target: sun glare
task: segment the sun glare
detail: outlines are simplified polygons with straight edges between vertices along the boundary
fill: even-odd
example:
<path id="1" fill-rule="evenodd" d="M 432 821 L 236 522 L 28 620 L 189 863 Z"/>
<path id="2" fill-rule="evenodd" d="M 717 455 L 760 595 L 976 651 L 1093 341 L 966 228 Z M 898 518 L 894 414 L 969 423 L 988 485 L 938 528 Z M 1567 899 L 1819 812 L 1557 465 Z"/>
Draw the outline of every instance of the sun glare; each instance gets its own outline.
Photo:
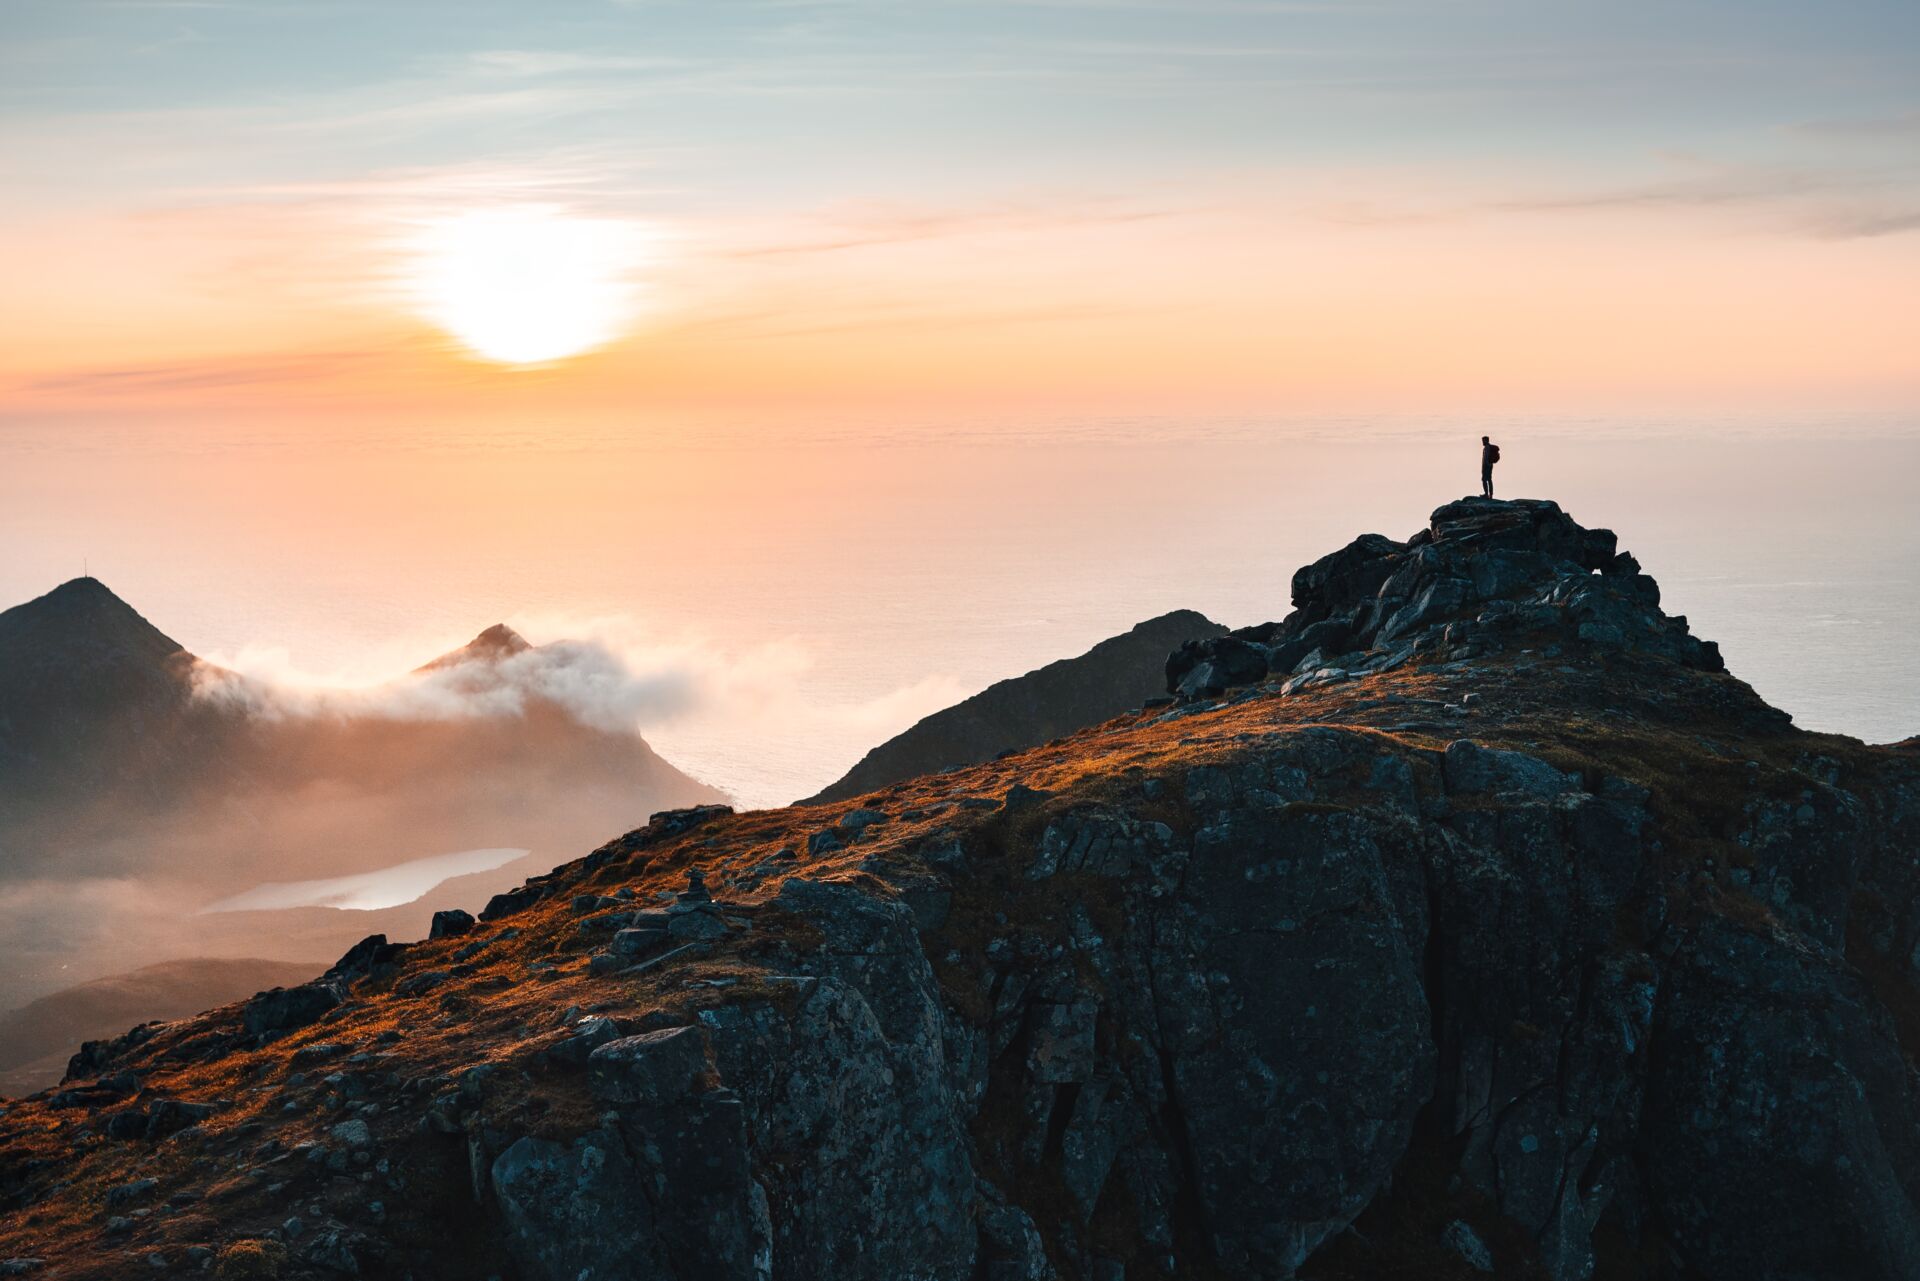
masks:
<path id="1" fill-rule="evenodd" d="M 634 317 L 637 301 L 634 274 L 642 262 L 643 237 L 632 223 L 573 215 L 547 205 L 469 211 L 427 223 L 416 240 L 407 283 L 421 314 L 479 357 L 506 365 L 536 365 L 579 355 L 617 339 Z"/>

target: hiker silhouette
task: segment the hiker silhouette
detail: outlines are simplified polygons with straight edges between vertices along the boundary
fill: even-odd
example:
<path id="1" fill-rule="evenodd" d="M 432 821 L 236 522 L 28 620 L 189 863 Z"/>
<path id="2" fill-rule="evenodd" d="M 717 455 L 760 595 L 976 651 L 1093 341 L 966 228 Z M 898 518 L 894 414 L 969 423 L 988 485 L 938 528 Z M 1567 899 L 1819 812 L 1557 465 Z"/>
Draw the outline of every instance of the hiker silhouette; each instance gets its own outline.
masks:
<path id="1" fill-rule="evenodd" d="M 1494 497 L 1493 482 L 1493 467 L 1500 459 L 1500 447 L 1490 441 L 1490 437 L 1482 435 L 1481 471 L 1482 475 L 1483 497 L 1490 498 Z"/>

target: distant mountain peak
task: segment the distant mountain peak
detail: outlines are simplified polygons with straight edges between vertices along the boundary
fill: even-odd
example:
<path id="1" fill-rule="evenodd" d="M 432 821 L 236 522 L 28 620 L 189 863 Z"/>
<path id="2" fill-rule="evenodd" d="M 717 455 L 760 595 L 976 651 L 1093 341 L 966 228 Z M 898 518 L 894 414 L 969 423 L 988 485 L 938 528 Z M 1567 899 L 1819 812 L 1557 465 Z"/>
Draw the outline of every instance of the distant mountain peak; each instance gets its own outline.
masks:
<path id="1" fill-rule="evenodd" d="M 423 672 L 434 671 L 474 661 L 496 662 L 533 649 L 532 644 L 505 623 L 499 623 L 487 628 L 466 645 L 439 657 L 416 670 Z"/>
<path id="2" fill-rule="evenodd" d="M 46 597 L 75 596 L 93 595 L 119 599 L 104 583 L 90 575 L 86 575 L 65 581 L 48 593 Z"/>
<path id="3" fill-rule="evenodd" d="M 39 597 L 0 613 L 0 648 L 20 647 L 44 654 L 56 653 L 49 646 L 84 650 L 96 655 L 111 652 L 137 659 L 163 660 L 183 652 L 183 646 L 160 631 L 97 578 L 82 576 L 63 583 Z"/>
<path id="4" fill-rule="evenodd" d="M 506 624 L 498 623 L 484 630 L 466 647 L 467 652 L 503 655 L 517 653 L 532 648 L 530 642 Z"/>

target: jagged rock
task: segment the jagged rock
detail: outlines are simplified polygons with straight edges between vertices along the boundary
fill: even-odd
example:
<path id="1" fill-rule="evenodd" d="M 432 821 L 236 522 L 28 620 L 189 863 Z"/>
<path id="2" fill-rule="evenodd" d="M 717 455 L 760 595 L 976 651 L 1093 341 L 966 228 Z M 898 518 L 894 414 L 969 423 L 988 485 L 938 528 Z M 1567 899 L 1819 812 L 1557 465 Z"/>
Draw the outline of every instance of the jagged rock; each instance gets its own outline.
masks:
<path id="1" fill-rule="evenodd" d="M 1378 534 L 1361 535 L 1346 547 L 1297 570 L 1292 581 L 1292 603 L 1298 609 L 1322 609 L 1320 616 L 1309 621 L 1319 622 L 1331 612 L 1326 607 L 1333 601 L 1368 596 L 1383 584 L 1397 566 L 1393 558 L 1406 551 L 1406 546 Z"/>
<path id="2" fill-rule="evenodd" d="M 435 912 L 432 918 L 429 937 L 435 939 L 457 937 L 467 934 L 474 928 L 475 920 L 471 914 L 461 909 L 448 909 Z"/>
<path id="3" fill-rule="evenodd" d="M 311 1024 L 340 1003 L 340 994 L 330 985 L 321 981 L 288 988 L 277 988 L 258 994 L 243 1006 L 243 1026 L 246 1033 L 255 1037 L 285 1032 Z"/>
<path id="4" fill-rule="evenodd" d="M 603 1016 L 583 1019 L 574 1026 L 573 1034 L 554 1044 L 545 1052 L 549 1059 L 578 1066 L 586 1063 L 594 1050 L 620 1037 L 620 1028 L 614 1020 Z"/>
<path id="5" fill-rule="evenodd" d="M 1550 501 L 1501 501 L 1473 498 L 1442 506 L 1417 538 L 1404 543 L 1369 534 L 1295 574 L 1292 613 L 1284 621 L 1247 628 L 1177 651 L 1169 660 L 1169 690 L 1190 697 L 1210 697 L 1276 673 L 1293 673 L 1285 693 L 1338 681 L 1355 669 L 1390 670 L 1419 650 L 1481 651 L 1504 644 L 1500 635 L 1521 630 L 1557 630 L 1571 640 L 1600 649 L 1654 653 L 1702 671 L 1724 670 L 1716 647 L 1688 635 L 1685 620 L 1660 614 L 1658 588 L 1631 557 L 1618 552 L 1612 531 L 1583 529 Z M 1233 664 L 1206 661 L 1212 653 L 1239 655 Z M 1267 664 L 1255 672 L 1256 654 Z"/>
<path id="6" fill-rule="evenodd" d="M 501 919 L 523 911 L 537 903 L 545 896 L 545 888 L 530 883 L 519 888 L 494 895 L 478 916 L 480 921 L 487 922 Z"/>
<path id="7" fill-rule="evenodd" d="M 1269 669 L 1269 654 L 1263 647 L 1232 635 L 1188 641 L 1168 657 L 1165 671 L 1167 692 L 1181 698 L 1213 697 L 1230 688 L 1263 680 Z"/>

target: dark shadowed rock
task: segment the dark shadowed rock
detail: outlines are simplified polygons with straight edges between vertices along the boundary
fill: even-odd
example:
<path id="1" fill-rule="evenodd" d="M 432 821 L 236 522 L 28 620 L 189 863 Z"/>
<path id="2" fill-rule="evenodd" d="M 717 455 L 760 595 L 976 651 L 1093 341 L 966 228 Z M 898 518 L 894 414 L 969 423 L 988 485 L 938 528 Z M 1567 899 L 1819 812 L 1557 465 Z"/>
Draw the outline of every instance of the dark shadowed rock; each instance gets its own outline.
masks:
<path id="1" fill-rule="evenodd" d="M 311 1024 L 340 1003 L 341 998 L 337 990 L 328 983 L 315 982 L 288 988 L 277 988 L 258 994 L 245 1004 L 242 1013 L 244 1031 L 254 1037 L 289 1031 Z"/>
<path id="2" fill-rule="evenodd" d="M 1168 656 L 1165 665 L 1165 687 L 1168 693 L 1187 698 L 1215 696 L 1229 688 L 1259 682 L 1268 672 L 1269 654 L 1265 648 L 1235 636 L 1229 635 L 1188 641 Z"/>
<path id="3" fill-rule="evenodd" d="M 801 803 L 845 800 L 913 776 L 992 759 L 1005 752 L 1024 750 L 1102 722 L 1138 706 L 1161 692 L 1168 653 L 1189 641 L 1217 635 L 1226 629 L 1193 611 L 1180 610 L 1142 622 L 1128 632 L 1099 643 L 1079 657 L 1059 660 L 1021 676 L 998 682 L 982 692 L 926 718 L 872 750 L 842 778 Z"/>
<path id="4" fill-rule="evenodd" d="M 1445 505 L 1433 513 L 1428 527 L 1406 543 L 1370 534 L 1300 570 L 1293 579 L 1293 612 L 1286 618 L 1184 646 L 1167 660 L 1167 690 L 1186 700 L 1216 697 L 1230 689 L 1295 675 L 1294 690 L 1324 685 L 1316 670 L 1345 675 L 1390 670 L 1420 653 L 1467 658 L 1511 649 L 1518 639 L 1553 632 L 1566 642 L 1600 650 L 1654 653 L 1703 671 L 1724 670 L 1717 647 L 1688 635 L 1686 620 L 1660 613 L 1658 587 L 1632 557 L 1617 552 L 1613 531 L 1584 529 L 1550 501 L 1469 498 Z"/>
<path id="5" fill-rule="evenodd" d="M 461 909 L 448 909 L 435 912 L 431 921 L 429 937 L 433 939 L 459 937 L 469 933 L 473 928 L 475 920 L 471 914 Z"/>

